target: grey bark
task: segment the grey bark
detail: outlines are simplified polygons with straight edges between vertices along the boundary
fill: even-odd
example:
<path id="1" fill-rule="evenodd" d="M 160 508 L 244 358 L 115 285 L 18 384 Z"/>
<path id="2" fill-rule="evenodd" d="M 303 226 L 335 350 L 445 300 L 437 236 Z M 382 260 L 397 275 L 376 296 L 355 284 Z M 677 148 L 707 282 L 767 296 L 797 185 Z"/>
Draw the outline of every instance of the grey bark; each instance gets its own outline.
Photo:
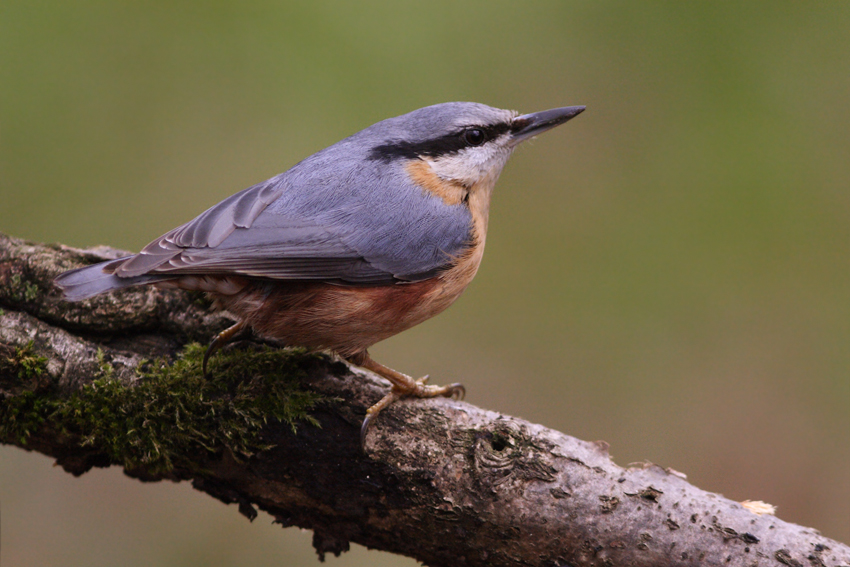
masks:
<path id="1" fill-rule="evenodd" d="M 585 442 L 532 423 L 451 400 L 403 400 L 383 412 L 368 434 L 365 453 L 359 445 L 359 427 L 366 408 L 386 393 L 386 382 L 326 357 L 313 364 L 305 386 L 345 401 L 313 412 L 321 427 L 300 427 L 294 435 L 288 426 L 268 424 L 263 436 L 274 446 L 246 460 L 236 460 L 225 451 L 207 457 L 192 470 L 176 469 L 158 476 L 126 471 L 145 480 L 174 479 L 191 481 L 194 487 L 226 503 L 236 503 L 243 514 L 253 518 L 258 507 L 274 516 L 284 526 L 296 525 L 313 530 L 318 554 L 345 552 L 350 541 L 415 558 L 431 566 L 486 565 L 490 566 L 631 565 L 850 566 L 850 548 L 810 529 L 754 513 L 741 504 L 691 486 L 679 473 L 650 464 L 622 469 L 610 459 L 606 444 Z M 82 250 L 30 243 L 0 235 L 0 357 L 33 341 L 34 351 L 48 358 L 48 379 L 69 392 L 99 376 L 98 349 L 110 359 L 115 377 L 131 385 L 141 360 L 174 353 L 189 340 L 205 340 L 229 323 L 222 315 L 210 312 L 186 293 L 140 287 L 75 305 L 63 302 L 52 288 L 52 277 L 66 269 L 122 253 L 111 249 Z M 22 447 L 53 456 L 68 471 L 79 475 L 94 466 L 110 466 L 109 458 L 47 428 L 33 433 Z M 0 374 L 0 398 L 38 387 Z M 18 439 L 1 439 L 2 443 L 22 445 Z"/>

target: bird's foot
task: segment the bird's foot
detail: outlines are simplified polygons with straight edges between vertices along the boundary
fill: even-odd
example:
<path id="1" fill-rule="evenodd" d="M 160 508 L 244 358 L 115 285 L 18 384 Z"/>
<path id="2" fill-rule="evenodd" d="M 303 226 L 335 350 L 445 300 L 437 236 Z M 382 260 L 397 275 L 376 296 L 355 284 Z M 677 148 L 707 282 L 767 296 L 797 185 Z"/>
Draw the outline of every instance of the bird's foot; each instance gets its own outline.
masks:
<path id="1" fill-rule="evenodd" d="M 463 399 L 465 395 L 465 387 L 459 383 L 455 383 L 445 386 L 426 385 L 430 376 L 427 375 L 417 380 L 410 379 L 413 384 L 412 388 L 406 390 L 394 384 L 390 392 L 368 409 L 361 427 L 361 446 L 365 448 L 365 441 L 369 425 L 380 411 L 400 399 L 406 397 L 429 398 L 442 396 L 457 399 Z"/>
<path id="2" fill-rule="evenodd" d="M 354 364 L 370 370 L 389 380 L 392 384 L 392 390 L 375 404 L 368 409 L 361 428 L 361 446 L 365 447 L 365 441 L 369 426 L 379 412 L 401 398 L 408 397 L 424 398 L 443 397 L 462 399 L 465 395 L 465 387 L 459 383 L 455 383 L 445 386 L 439 386 L 426 384 L 430 376 L 425 376 L 419 379 L 415 379 L 378 363 L 369 357 L 367 352 L 360 356 L 349 360 Z"/>
<path id="3" fill-rule="evenodd" d="M 427 375 L 414 381 L 415 386 L 410 390 L 403 393 L 403 396 L 408 396 L 420 398 L 428 398 L 442 396 L 462 400 L 465 396 L 465 387 L 460 383 L 455 383 L 445 386 L 428 385 L 427 383 L 429 376 Z"/>

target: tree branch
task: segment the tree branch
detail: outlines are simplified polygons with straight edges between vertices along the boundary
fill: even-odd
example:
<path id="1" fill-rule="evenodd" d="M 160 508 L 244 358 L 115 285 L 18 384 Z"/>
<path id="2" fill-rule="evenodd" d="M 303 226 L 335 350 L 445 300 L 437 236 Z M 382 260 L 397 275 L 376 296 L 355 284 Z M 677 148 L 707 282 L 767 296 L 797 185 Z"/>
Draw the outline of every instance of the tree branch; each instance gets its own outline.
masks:
<path id="1" fill-rule="evenodd" d="M 385 409 L 369 431 L 365 455 L 359 444 L 359 427 L 366 408 L 387 390 L 384 381 L 329 358 L 296 352 L 278 353 L 274 367 L 288 364 L 275 379 L 267 361 L 269 351 L 258 348 L 227 349 L 218 368 L 222 382 L 197 379 L 197 349 L 186 349 L 187 342 L 204 341 L 229 323 L 224 315 L 212 313 L 197 295 L 141 287 L 75 304 L 63 302 L 52 288 L 52 278 L 63 270 L 122 254 L 112 249 L 81 250 L 30 243 L 0 235 L 0 441 L 53 456 L 67 471 L 80 475 L 94 466 L 121 465 L 129 475 L 147 480 L 180 479 L 224 502 L 238 504 L 240 512 L 253 519 L 257 507 L 270 513 L 284 526 L 295 525 L 314 530 L 314 544 L 320 555 L 348 550 L 349 541 L 409 556 L 434 566 L 481 565 L 724 565 L 849 566 L 850 548 L 815 532 L 689 485 L 681 474 L 650 464 L 622 469 L 609 458 L 606 444 L 581 441 L 538 425 L 452 400 L 405 400 Z M 239 381 L 226 382 L 228 360 L 239 373 Z M 276 386 L 296 377 L 296 386 Z M 139 418 L 140 427 L 122 425 Z M 320 425 L 311 425 L 305 411 Z"/>

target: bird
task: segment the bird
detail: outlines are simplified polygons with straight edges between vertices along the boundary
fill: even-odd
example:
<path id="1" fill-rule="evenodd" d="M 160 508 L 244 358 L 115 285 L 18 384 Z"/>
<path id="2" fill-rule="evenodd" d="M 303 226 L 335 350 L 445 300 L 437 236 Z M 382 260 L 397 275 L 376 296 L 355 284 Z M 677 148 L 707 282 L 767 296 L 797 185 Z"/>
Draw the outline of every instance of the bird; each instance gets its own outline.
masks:
<path id="1" fill-rule="evenodd" d="M 210 355 L 244 333 L 312 351 L 331 351 L 355 366 L 374 372 L 391 382 L 391 391 L 368 409 L 360 430 L 363 443 L 369 422 L 382 410 L 400 398 L 464 397 L 463 384 L 431 385 L 376 362 L 367 349 L 442 312 L 458 298 L 477 273 L 484 252 L 492 191 L 506 162 L 519 144 L 584 112 L 585 106 L 568 106 L 527 114 L 471 102 L 447 102 L 422 108 L 374 124 L 302 160 L 287 171 L 228 197 L 191 220 L 154 240 L 136 254 L 68 271 L 54 278 L 66 301 L 80 301 L 105 292 L 142 285 L 207 292 L 216 306 L 234 315 L 238 322 L 212 339 L 203 361 L 204 374 Z"/>

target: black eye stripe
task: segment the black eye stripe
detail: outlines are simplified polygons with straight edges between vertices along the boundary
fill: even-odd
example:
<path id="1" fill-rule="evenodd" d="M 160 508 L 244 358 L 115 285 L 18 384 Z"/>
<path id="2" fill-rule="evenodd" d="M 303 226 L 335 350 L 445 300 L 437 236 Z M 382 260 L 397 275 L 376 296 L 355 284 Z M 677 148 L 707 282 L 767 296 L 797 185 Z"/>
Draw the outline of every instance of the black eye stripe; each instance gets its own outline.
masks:
<path id="1" fill-rule="evenodd" d="M 388 162 L 398 158 L 414 159 L 422 156 L 429 157 L 437 157 L 456 153 L 464 148 L 476 146 L 467 139 L 467 133 L 471 130 L 480 130 L 485 138 L 485 142 L 496 138 L 510 131 L 511 125 L 507 123 L 501 123 L 490 125 L 469 125 L 447 135 L 432 139 L 419 142 L 396 141 L 374 147 L 369 154 L 369 159 Z"/>
<path id="2" fill-rule="evenodd" d="M 465 132 L 474 129 L 481 130 L 485 137 L 488 141 L 497 137 L 511 130 L 511 124 L 500 123 L 498 124 L 485 126 L 475 125 L 469 125 L 460 132 Z"/>

